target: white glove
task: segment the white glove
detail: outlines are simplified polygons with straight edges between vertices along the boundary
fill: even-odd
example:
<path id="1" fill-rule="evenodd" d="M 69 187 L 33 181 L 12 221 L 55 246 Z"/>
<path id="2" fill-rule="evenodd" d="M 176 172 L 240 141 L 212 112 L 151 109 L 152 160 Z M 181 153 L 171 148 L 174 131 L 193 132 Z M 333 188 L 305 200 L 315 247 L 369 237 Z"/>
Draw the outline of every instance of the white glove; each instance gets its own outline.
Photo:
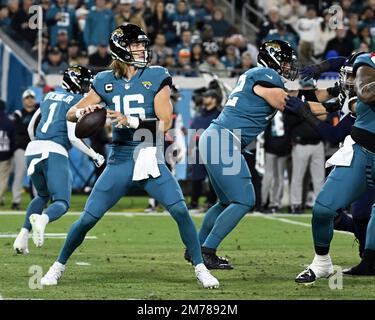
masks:
<path id="1" fill-rule="evenodd" d="M 104 156 L 98 153 L 97 152 L 95 158 L 93 158 L 93 163 L 94 161 L 95 166 L 99 168 L 100 167 L 104 164 L 105 160 Z"/>

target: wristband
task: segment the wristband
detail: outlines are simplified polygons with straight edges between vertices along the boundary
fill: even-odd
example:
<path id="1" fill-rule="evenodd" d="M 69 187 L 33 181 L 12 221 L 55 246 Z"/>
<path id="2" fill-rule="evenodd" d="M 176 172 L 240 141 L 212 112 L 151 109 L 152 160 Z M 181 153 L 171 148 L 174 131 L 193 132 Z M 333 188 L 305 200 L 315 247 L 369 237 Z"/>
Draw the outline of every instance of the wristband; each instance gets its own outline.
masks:
<path id="1" fill-rule="evenodd" d="M 138 117 L 127 116 L 128 126 L 128 127 L 133 129 L 137 129 L 139 126 L 140 121 Z"/>

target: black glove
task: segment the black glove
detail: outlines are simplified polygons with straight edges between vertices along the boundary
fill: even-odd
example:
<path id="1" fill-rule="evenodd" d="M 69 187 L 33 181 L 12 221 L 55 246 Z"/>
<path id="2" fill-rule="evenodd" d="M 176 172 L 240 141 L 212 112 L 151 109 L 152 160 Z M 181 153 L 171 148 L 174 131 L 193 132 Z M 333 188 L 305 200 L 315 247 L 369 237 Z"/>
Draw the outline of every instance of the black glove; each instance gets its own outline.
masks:
<path id="1" fill-rule="evenodd" d="M 308 122 L 314 126 L 318 126 L 319 125 L 321 121 L 312 113 L 309 105 L 308 102 L 303 101 L 299 98 L 297 97 L 293 97 L 289 96 L 287 101 L 286 108 L 287 109 L 297 114 Z"/>
<path id="2" fill-rule="evenodd" d="M 341 91 L 341 88 L 339 84 L 337 83 L 335 83 L 335 86 L 331 87 L 326 89 L 329 95 L 333 97 L 338 97 Z"/>
<path id="3" fill-rule="evenodd" d="M 328 113 L 332 113 L 341 110 L 343 105 L 341 103 L 338 98 L 335 101 L 331 102 L 323 102 L 322 105 L 324 106 Z"/>

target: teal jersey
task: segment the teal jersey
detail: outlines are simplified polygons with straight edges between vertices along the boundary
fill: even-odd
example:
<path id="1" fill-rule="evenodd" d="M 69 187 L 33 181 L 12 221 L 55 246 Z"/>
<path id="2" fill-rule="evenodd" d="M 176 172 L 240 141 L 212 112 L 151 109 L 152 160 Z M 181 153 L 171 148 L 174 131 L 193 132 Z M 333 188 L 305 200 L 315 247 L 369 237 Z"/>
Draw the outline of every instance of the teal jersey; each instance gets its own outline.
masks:
<path id="1" fill-rule="evenodd" d="M 92 87 L 101 98 L 106 105 L 107 109 L 118 111 L 125 115 L 136 116 L 143 120 L 144 119 L 156 118 L 154 107 L 154 98 L 161 88 L 172 83 L 171 77 L 167 69 L 157 66 L 152 66 L 141 69 L 138 69 L 135 75 L 129 80 L 123 78 L 117 79 L 114 75 L 112 70 L 101 72 L 97 74 L 93 82 Z M 134 141 L 133 137 L 135 130 L 128 128 L 116 128 L 114 123 L 112 126 L 113 132 L 113 143 L 132 147 L 139 145 L 142 141 Z"/>
<path id="2" fill-rule="evenodd" d="M 63 146 L 67 150 L 71 149 L 71 144 L 68 138 L 66 120 L 66 115 L 69 109 L 79 101 L 83 96 L 81 95 L 65 92 L 49 92 L 40 104 L 41 118 L 36 130 L 36 140 L 50 140 Z"/>
<path id="3" fill-rule="evenodd" d="M 357 101 L 356 112 L 357 116 L 355 121 L 354 126 L 361 129 L 369 131 L 375 134 L 375 104 L 369 105 L 362 102 L 359 97 Z M 372 52 L 367 54 L 363 54 L 357 57 L 354 63 L 353 68 L 354 73 L 360 66 L 365 65 L 375 69 L 375 56 Z"/>
<path id="4" fill-rule="evenodd" d="M 280 75 L 273 69 L 262 67 L 257 67 L 249 70 L 240 76 L 236 86 L 229 96 L 222 112 L 217 119 L 213 120 L 213 123 L 230 130 L 241 130 L 241 147 L 244 148 L 254 140 L 266 127 L 277 111 L 268 104 L 265 100 L 254 93 L 253 88 L 257 84 L 268 87 L 276 87 L 284 89 L 284 84 Z"/>

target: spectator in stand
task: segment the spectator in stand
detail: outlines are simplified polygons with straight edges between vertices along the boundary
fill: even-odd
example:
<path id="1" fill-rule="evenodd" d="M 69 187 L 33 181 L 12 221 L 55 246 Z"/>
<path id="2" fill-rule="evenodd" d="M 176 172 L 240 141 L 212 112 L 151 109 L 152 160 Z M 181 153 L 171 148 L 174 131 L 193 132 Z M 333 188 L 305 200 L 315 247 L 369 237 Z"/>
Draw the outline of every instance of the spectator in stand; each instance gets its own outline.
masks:
<path id="1" fill-rule="evenodd" d="M 204 21 L 209 19 L 210 13 L 206 8 L 204 5 L 205 1 L 203 0 L 193 0 L 193 2 L 191 5 L 190 10 L 194 16 L 195 21 L 197 29 L 200 29 L 200 27 L 204 22 Z"/>
<path id="2" fill-rule="evenodd" d="M 79 34 L 78 38 L 83 40 L 83 35 L 84 29 L 86 22 L 87 17 L 89 13 L 89 12 L 86 8 L 82 7 L 76 10 L 76 16 L 78 28 L 78 32 Z"/>
<path id="3" fill-rule="evenodd" d="M 62 74 L 62 73 L 68 66 L 66 62 L 62 59 L 62 55 L 58 47 L 53 47 L 49 49 L 47 59 L 42 65 L 42 69 L 45 74 Z"/>
<path id="4" fill-rule="evenodd" d="M 68 62 L 68 54 L 69 42 L 68 33 L 66 29 L 61 29 L 58 31 L 57 46 L 58 48 L 61 53 L 62 57 L 62 60 Z"/>
<path id="5" fill-rule="evenodd" d="M 327 44 L 323 57 L 325 58 L 330 51 L 335 53 L 338 56 L 342 56 L 346 57 L 351 55 L 351 54 L 354 49 L 354 45 L 352 39 L 348 38 L 346 35 L 346 30 L 344 29 L 337 29 L 335 38 L 331 39 Z"/>
<path id="6" fill-rule="evenodd" d="M 4 206 L 4 194 L 7 189 L 9 177 L 11 169 L 11 160 L 14 152 L 15 146 L 15 131 L 14 124 L 9 118 L 5 112 L 5 105 L 4 101 L 0 100 L 0 206 Z"/>
<path id="7" fill-rule="evenodd" d="M 293 27 L 297 24 L 298 19 L 305 16 L 306 14 L 306 6 L 301 4 L 299 0 L 288 0 L 286 4 L 282 5 L 280 8 L 280 13 L 282 21 L 287 24 Z"/>
<path id="8" fill-rule="evenodd" d="M 112 10 L 106 8 L 106 0 L 96 0 L 95 5 L 90 11 L 87 17 L 84 30 L 84 40 L 89 54 L 93 54 L 97 49 L 98 45 L 102 43 L 106 43 L 108 45 L 109 38 L 111 33 L 116 27 L 114 15 Z"/>
<path id="9" fill-rule="evenodd" d="M 167 41 L 167 46 L 174 38 L 174 34 L 172 30 L 172 26 L 171 22 L 168 17 L 168 15 L 165 9 L 165 5 L 163 1 L 157 1 L 155 5 L 155 11 L 146 21 L 148 28 L 148 36 L 153 43 L 158 33 L 164 33 Z"/>
<path id="10" fill-rule="evenodd" d="M 181 49 L 178 54 L 178 60 L 176 66 L 176 75 L 178 75 L 188 77 L 197 77 L 198 75 L 196 71 L 192 68 L 190 60 L 191 54 L 189 50 L 187 49 Z"/>
<path id="11" fill-rule="evenodd" d="M 36 110 L 35 92 L 29 89 L 24 91 L 22 95 L 23 107 L 21 110 L 16 110 L 13 115 L 13 119 L 15 127 L 15 149 L 13 161 L 13 167 L 14 175 L 12 187 L 12 210 L 20 210 L 21 196 L 23 187 L 23 183 L 26 173 L 26 165 L 25 152 L 27 145 L 30 141 L 27 129 L 29 123 Z"/>
<path id="12" fill-rule="evenodd" d="M 147 27 L 145 22 L 142 16 L 138 13 L 134 12 L 132 6 L 134 2 L 134 0 L 120 0 L 119 5 L 119 11 L 115 18 L 117 27 L 118 26 L 123 25 L 127 23 L 131 23 L 136 25 L 140 27 L 146 34 L 147 32 Z"/>
<path id="13" fill-rule="evenodd" d="M 352 13 L 348 15 L 349 20 L 348 24 L 349 24 L 347 32 L 347 36 L 351 39 L 353 39 L 357 37 L 359 33 L 358 28 L 358 23 L 359 21 L 358 14 L 354 13 Z"/>
<path id="14" fill-rule="evenodd" d="M 219 60 L 218 51 L 219 53 L 219 48 L 216 42 L 207 42 L 202 45 L 204 46 L 205 60 L 200 66 L 199 64 L 199 71 L 202 72 L 208 72 L 216 74 L 219 77 L 227 77 L 229 76 L 229 72 L 225 67 L 225 65 Z"/>
<path id="15" fill-rule="evenodd" d="M 366 25 L 362 25 L 359 30 L 359 35 L 355 38 L 353 40 L 354 50 L 358 50 L 359 47 L 361 43 L 366 43 L 370 51 L 374 52 L 375 50 L 375 34 L 373 37 L 371 34 L 368 26 Z"/>
<path id="16" fill-rule="evenodd" d="M 78 56 L 77 58 L 78 62 L 78 64 L 84 66 L 84 67 L 88 67 L 89 65 L 89 57 L 87 52 L 85 51 L 81 51 Z"/>
<path id="17" fill-rule="evenodd" d="M 257 41 L 258 45 L 260 45 L 264 38 L 269 34 L 270 30 L 272 30 L 277 29 L 276 25 L 280 20 L 280 12 L 278 7 L 273 7 L 269 10 L 268 14 L 267 19 L 260 28 L 259 32 L 257 36 Z"/>
<path id="18" fill-rule="evenodd" d="M 235 46 L 231 45 L 230 45 L 226 47 L 225 51 L 225 55 L 220 58 L 220 60 L 224 65 L 227 70 L 230 71 L 231 76 L 234 75 L 234 72 L 236 68 L 240 65 L 240 60 L 237 55 L 236 48 Z M 241 73 L 243 72 L 242 70 Z"/>
<path id="19" fill-rule="evenodd" d="M 12 20 L 14 16 L 19 9 L 20 5 L 19 0 L 9 0 L 8 3 L 9 12 L 9 16 Z"/>
<path id="20" fill-rule="evenodd" d="M 68 52 L 68 64 L 69 66 L 73 65 L 78 64 L 78 59 L 79 52 L 80 50 L 78 41 L 74 40 L 69 41 Z"/>
<path id="21" fill-rule="evenodd" d="M 225 40 L 225 44 L 228 45 L 233 45 L 237 48 L 237 52 L 236 54 L 239 58 L 241 54 L 246 51 L 250 52 L 252 57 L 252 61 L 257 61 L 258 54 L 259 52 L 257 48 L 257 47 L 252 44 L 249 43 L 243 35 L 238 34 L 234 34 Z"/>
<path id="22" fill-rule="evenodd" d="M 252 60 L 252 56 L 250 52 L 244 51 L 241 55 L 240 65 L 238 66 L 237 67 L 238 71 L 238 75 L 242 74 L 243 72 L 256 66 L 256 63 Z"/>
<path id="23" fill-rule="evenodd" d="M 36 40 L 38 30 L 36 29 L 30 29 L 29 24 L 30 18 L 34 15 L 29 13 L 29 9 L 32 5 L 32 0 L 24 0 L 22 4 L 22 6 L 12 17 L 11 27 L 15 30 L 17 34 L 24 38 L 30 45 L 34 45 L 34 44 Z"/>
<path id="24" fill-rule="evenodd" d="M 189 13 L 187 2 L 184 0 L 178 0 L 176 5 L 176 9 L 175 11 L 170 17 L 174 30 L 175 35 L 176 37 L 180 37 L 182 30 L 188 29 L 192 30 L 194 27 L 194 22 L 195 24 L 194 17 Z"/>
<path id="25" fill-rule="evenodd" d="M 152 51 L 152 59 L 151 64 L 164 66 L 165 65 L 165 61 L 167 57 L 173 54 L 173 50 L 170 48 L 166 46 L 166 39 L 165 34 L 160 32 L 161 33 L 157 33 L 154 43 L 155 44 L 151 47 Z"/>
<path id="26" fill-rule="evenodd" d="M 371 35 L 375 35 L 375 28 L 374 13 L 373 9 L 369 6 L 365 7 L 364 7 L 361 14 L 361 20 L 359 24 L 359 28 L 363 26 L 368 26 L 370 31 Z"/>
<path id="27" fill-rule="evenodd" d="M 11 24 L 11 20 L 9 16 L 9 10 L 8 6 L 4 5 L 0 5 L 0 28 L 4 26 L 10 26 Z"/>
<path id="28" fill-rule="evenodd" d="M 317 38 L 315 39 L 314 44 L 314 56 L 317 57 L 321 58 L 327 45 L 327 43 L 335 37 L 335 30 L 330 26 L 332 17 L 331 13 L 330 15 L 328 8 L 323 13 L 323 20 L 320 25 L 320 29 L 318 29 L 319 34 Z"/>
<path id="29" fill-rule="evenodd" d="M 314 45 L 315 39 L 319 39 L 321 24 L 323 21 L 323 17 L 317 17 L 317 12 L 314 6 L 310 6 L 307 8 L 306 17 L 299 18 L 296 25 L 296 30 L 300 38 L 299 47 L 299 60 L 302 65 L 308 65 L 312 63 L 312 59 L 314 55 L 315 50 Z"/>
<path id="30" fill-rule="evenodd" d="M 182 31 L 180 37 L 180 43 L 177 44 L 175 48 L 175 53 L 178 53 L 181 49 L 185 49 L 189 51 L 191 51 L 192 35 L 191 31 L 188 29 L 186 29 Z"/>
<path id="31" fill-rule="evenodd" d="M 197 69 L 199 65 L 203 63 L 204 62 L 203 49 L 202 44 L 200 42 L 192 44 L 191 51 L 191 57 L 190 59 L 192 68 Z"/>
<path id="32" fill-rule="evenodd" d="M 274 29 L 270 30 L 268 34 L 264 39 L 264 41 L 273 40 L 281 40 L 286 41 L 291 45 L 293 49 L 297 52 L 297 40 L 295 35 L 294 34 L 287 31 L 287 26 L 284 22 L 280 21 L 276 24 L 276 29 Z"/>
<path id="33" fill-rule="evenodd" d="M 68 33 L 68 38 L 71 39 L 75 38 L 76 22 L 75 12 L 73 10 L 69 9 L 66 3 L 66 0 L 56 0 L 56 4 L 51 7 L 48 11 L 46 15 L 46 23 L 49 28 L 50 44 L 52 47 L 57 45 L 58 33 L 60 29 L 65 29 Z"/>
<path id="34" fill-rule="evenodd" d="M 106 43 L 103 43 L 99 44 L 98 49 L 95 53 L 89 56 L 89 65 L 98 69 L 102 70 L 108 67 L 112 60 L 110 52 L 109 54 L 108 46 Z"/>
<path id="35" fill-rule="evenodd" d="M 218 42 L 221 42 L 224 38 L 233 33 L 233 28 L 231 24 L 225 19 L 224 10 L 220 7 L 215 7 L 212 12 L 212 19 L 206 23 L 212 26 L 214 33 L 214 40 Z"/>

